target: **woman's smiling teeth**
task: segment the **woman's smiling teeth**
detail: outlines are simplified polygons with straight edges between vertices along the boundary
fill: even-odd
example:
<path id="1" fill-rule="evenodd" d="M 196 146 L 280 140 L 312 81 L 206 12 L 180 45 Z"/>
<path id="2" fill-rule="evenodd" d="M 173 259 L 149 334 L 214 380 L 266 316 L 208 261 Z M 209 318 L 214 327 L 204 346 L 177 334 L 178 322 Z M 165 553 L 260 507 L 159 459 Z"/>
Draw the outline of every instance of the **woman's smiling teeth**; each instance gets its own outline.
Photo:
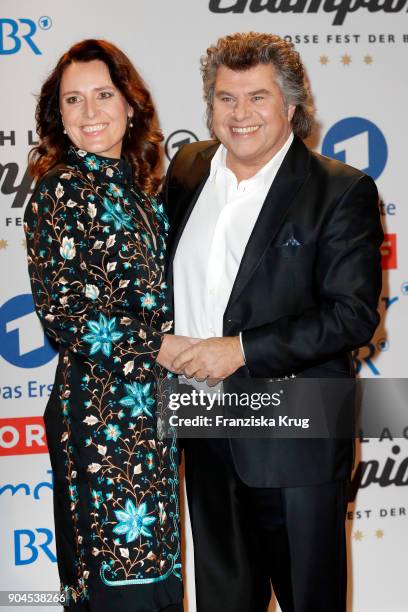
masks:
<path id="1" fill-rule="evenodd" d="M 82 127 L 82 130 L 87 133 L 91 133 L 101 131 L 106 128 L 108 124 L 104 123 L 105 124 L 87 125 Z"/>
<path id="2" fill-rule="evenodd" d="M 237 127 L 232 127 L 232 132 L 235 133 L 241 134 L 245 134 L 257 131 L 258 130 L 260 126 L 259 125 L 257 126 Z"/>

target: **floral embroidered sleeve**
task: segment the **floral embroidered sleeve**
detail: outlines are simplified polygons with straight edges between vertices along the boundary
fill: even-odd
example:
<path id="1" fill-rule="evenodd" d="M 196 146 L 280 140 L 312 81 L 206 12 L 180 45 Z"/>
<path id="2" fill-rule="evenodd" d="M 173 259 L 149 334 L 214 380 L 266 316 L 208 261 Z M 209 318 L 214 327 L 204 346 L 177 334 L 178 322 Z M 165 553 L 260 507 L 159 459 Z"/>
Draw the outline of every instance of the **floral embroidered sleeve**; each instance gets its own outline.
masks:
<path id="1" fill-rule="evenodd" d="M 155 359 L 160 348 L 164 332 L 171 328 L 171 322 L 166 319 L 165 285 L 162 266 L 158 265 L 159 253 L 152 250 L 152 242 L 164 241 L 162 236 L 156 234 L 145 212 L 141 211 L 142 227 L 123 210 L 135 205 L 125 198 L 123 205 L 113 187 L 109 198 L 96 184 L 83 182 L 68 168 L 66 172 L 48 176 L 39 184 L 26 210 L 25 227 L 31 285 L 38 315 L 48 335 L 73 352 L 103 363 L 106 368 L 118 370 L 125 375 L 135 376 L 143 368 L 147 358 Z"/>

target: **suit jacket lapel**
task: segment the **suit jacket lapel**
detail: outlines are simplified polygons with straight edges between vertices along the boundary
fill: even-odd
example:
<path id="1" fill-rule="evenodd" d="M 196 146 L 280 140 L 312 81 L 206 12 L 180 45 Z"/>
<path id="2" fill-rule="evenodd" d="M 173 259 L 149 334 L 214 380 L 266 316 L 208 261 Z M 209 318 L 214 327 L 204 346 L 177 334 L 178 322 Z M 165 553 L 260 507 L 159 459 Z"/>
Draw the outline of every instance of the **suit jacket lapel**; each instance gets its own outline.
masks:
<path id="1" fill-rule="evenodd" d="M 281 165 L 273 183 L 267 195 L 244 252 L 226 310 L 226 314 L 229 307 L 238 297 L 254 272 L 268 246 L 272 242 L 285 218 L 294 198 L 307 177 L 310 158 L 310 153 L 301 140 L 295 137 L 291 146 Z"/>

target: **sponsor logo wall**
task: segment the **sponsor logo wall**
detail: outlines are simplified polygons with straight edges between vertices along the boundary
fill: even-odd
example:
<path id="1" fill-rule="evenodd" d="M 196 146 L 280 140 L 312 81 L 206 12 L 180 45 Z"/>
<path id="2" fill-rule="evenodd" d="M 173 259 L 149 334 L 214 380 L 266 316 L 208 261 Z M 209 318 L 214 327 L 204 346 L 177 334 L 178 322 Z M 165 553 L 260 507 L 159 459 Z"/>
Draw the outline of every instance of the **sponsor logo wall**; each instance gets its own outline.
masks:
<path id="1" fill-rule="evenodd" d="M 53 590 L 58 589 L 52 509 L 52 478 L 42 420 L 47 399 L 51 392 L 57 351 L 44 335 L 33 309 L 28 276 L 22 218 L 33 186 L 26 170 L 28 149 L 36 142 L 34 113 L 36 92 L 58 58 L 73 43 L 85 37 L 106 38 L 121 47 L 134 61 L 150 87 L 158 107 L 164 135 L 167 160 L 185 143 L 208 137 L 199 71 L 199 57 L 218 36 L 242 30 L 272 31 L 293 41 L 301 54 L 309 74 L 320 124 L 310 144 L 318 151 L 364 170 L 376 180 L 381 197 L 379 206 L 386 236 L 382 247 L 383 291 L 380 302 L 381 323 L 371 342 L 353 353 L 359 376 L 374 378 L 406 378 L 408 279 L 407 237 L 408 217 L 405 182 L 406 144 L 403 137 L 406 121 L 403 102 L 408 96 L 407 82 L 400 73 L 408 51 L 407 0 L 341 0 L 335 3 L 330 0 L 181 0 L 165 3 L 158 0 L 122 1 L 112 17 L 112 5 L 106 0 L 99 1 L 97 13 L 92 3 L 82 3 L 80 13 L 73 4 L 50 1 L 3 0 L 0 21 L 0 57 L 3 87 L 0 133 L 0 485 L 2 571 L 0 589 Z M 401 612 L 406 609 L 405 567 L 408 544 L 408 429 L 395 431 L 391 422 L 378 439 L 360 438 L 348 516 L 351 587 L 348 612 Z M 188 612 L 195 612 L 191 538 L 187 530 L 187 562 Z"/>

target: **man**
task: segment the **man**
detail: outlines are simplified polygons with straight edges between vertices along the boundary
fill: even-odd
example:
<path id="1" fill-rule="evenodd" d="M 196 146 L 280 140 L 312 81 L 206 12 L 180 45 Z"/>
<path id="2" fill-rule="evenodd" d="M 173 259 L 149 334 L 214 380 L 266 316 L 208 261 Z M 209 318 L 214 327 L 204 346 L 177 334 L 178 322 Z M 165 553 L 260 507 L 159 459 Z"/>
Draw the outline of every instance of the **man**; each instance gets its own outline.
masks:
<path id="1" fill-rule="evenodd" d="M 167 176 L 166 197 L 172 228 L 169 245 L 175 305 L 175 333 L 205 339 L 183 351 L 174 362 L 174 369 L 196 379 L 225 379 L 231 375 L 264 378 L 294 375 L 315 378 L 354 376 L 350 351 L 370 341 L 378 322 L 377 303 L 381 289 L 380 246 L 383 236 L 379 219 L 375 182 L 358 170 L 310 151 L 302 142 L 312 128 L 310 97 L 301 60 L 291 44 L 274 35 L 250 33 L 222 37 L 201 61 L 209 128 L 217 141 L 195 143 L 183 147 L 173 159 Z M 202 440 L 186 442 L 186 475 L 194 542 L 198 612 L 266 612 L 271 594 L 271 582 L 283 612 L 344 612 L 346 608 L 346 563 L 345 532 L 346 486 L 352 466 L 353 444 L 346 440 Z"/>

